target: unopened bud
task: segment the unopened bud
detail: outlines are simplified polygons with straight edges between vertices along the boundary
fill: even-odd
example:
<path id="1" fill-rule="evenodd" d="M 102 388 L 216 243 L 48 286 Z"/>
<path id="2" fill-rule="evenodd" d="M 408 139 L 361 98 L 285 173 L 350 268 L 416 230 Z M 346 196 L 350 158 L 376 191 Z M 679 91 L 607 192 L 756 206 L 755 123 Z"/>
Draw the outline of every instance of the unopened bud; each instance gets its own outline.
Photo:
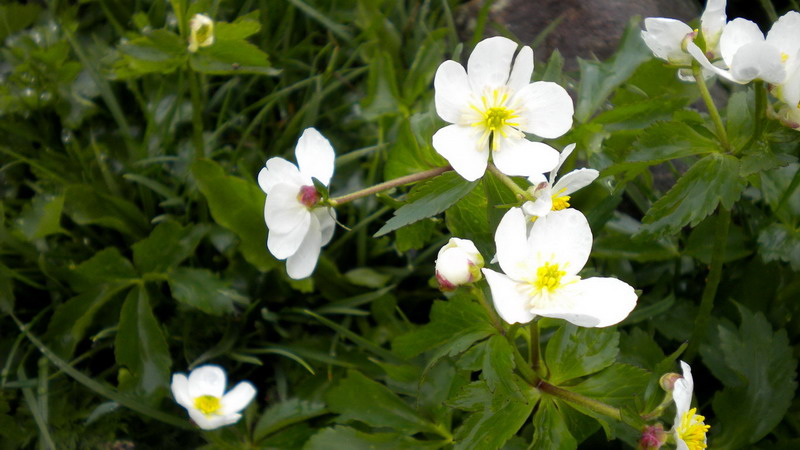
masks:
<path id="1" fill-rule="evenodd" d="M 647 426 L 643 429 L 641 438 L 639 441 L 638 450 L 657 450 L 661 448 L 667 440 L 667 436 L 661 424 L 651 425 L 653 426 Z"/>
<path id="2" fill-rule="evenodd" d="M 662 389 L 667 392 L 672 392 L 675 386 L 675 382 L 683 377 L 682 375 L 675 373 L 665 373 L 660 379 L 659 383 Z"/>
<path id="3" fill-rule="evenodd" d="M 214 42 L 214 21 L 209 17 L 202 14 L 195 14 L 190 21 L 189 51 L 193 53 L 197 51 L 201 47 L 206 47 L 212 45 Z"/>
<path id="4" fill-rule="evenodd" d="M 484 265 L 484 261 L 482 256 L 474 245 L 470 240 L 455 238 L 451 238 L 447 244 L 440 249 L 435 263 L 436 277 L 441 290 L 446 291 L 452 291 L 458 286 L 474 282 L 482 278 L 481 269 Z"/>
<path id="5" fill-rule="evenodd" d="M 310 186 L 302 186 L 298 195 L 298 199 L 302 204 L 308 208 L 312 208 L 321 200 L 321 196 L 314 186 Z"/>

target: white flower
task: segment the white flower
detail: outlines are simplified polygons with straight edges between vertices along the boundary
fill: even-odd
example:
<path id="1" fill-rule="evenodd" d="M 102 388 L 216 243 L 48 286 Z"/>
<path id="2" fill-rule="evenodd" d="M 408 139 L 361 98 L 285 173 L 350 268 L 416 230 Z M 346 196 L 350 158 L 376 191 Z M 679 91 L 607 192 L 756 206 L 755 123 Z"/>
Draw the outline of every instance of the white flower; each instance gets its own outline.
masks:
<path id="1" fill-rule="evenodd" d="M 295 155 L 298 162 L 297 166 L 280 157 L 274 157 L 268 160 L 258 176 L 259 185 L 267 195 L 264 216 L 269 232 L 267 244 L 270 251 L 277 259 L 287 259 L 287 274 L 294 279 L 301 279 L 310 276 L 315 267 L 322 247 L 330 241 L 333 235 L 335 224 L 335 210 L 318 206 L 320 195 L 312 184 L 314 177 L 327 187 L 334 172 L 334 151 L 328 140 L 313 128 L 308 128 L 303 133 L 296 146 Z"/>
<path id="2" fill-rule="evenodd" d="M 645 30 L 640 31 L 644 41 L 656 57 L 678 66 L 691 66 L 692 58 L 683 48 L 685 39 L 693 39 L 695 31 L 684 22 L 674 19 L 658 17 L 651 17 L 644 20 Z M 701 27 L 706 46 L 705 52 L 714 55 L 719 53 L 718 45 L 720 36 L 727 19 L 725 14 L 726 0 L 708 0 L 706 7 L 701 17 Z"/>
<path id="3" fill-rule="evenodd" d="M 212 45 L 214 42 L 214 21 L 209 17 L 202 14 L 195 14 L 190 20 L 190 24 L 189 51 L 193 53 L 197 51 L 201 47 L 206 47 Z"/>
<path id="4" fill-rule="evenodd" d="M 447 159 L 457 173 L 472 182 L 483 175 L 491 152 L 494 163 L 504 174 L 526 176 L 551 170 L 558 161 L 557 151 L 545 144 L 526 140 L 524 132 L 532 133 L 544 138 L 556 138 L 567 132 L 572 125 L 573 105 L 570 97 L 564 88 L 553 82 L 530 82 L 533 69 L 533 50 L 525 45 L 510 66 L 518 45 L 505 37 L 493 37 L 479 42 L 469 58 L 466 72 L 462 65 L 452 60 L 446 61 L 439 66 L 434 80 L 436 109 L 441 118 L 452 124 L 437 131 L 433 137 L 433 146 L 437 152 Z"/>
<path id="5" fill-rule="evenodd" d="M 690 408 L 693 391 L 693 380 L 690 366 L 686 363 L 682 361 L 680 362 L 684 376 L 674 382 L 673 399 L 676 405 L 677 412 L 674 421 L 672 433 L 674 433 L 678 450 L 697 450 L 707 448 L 707 443 L 706 434 L 711 426 L 704 424 L 705 417 L 696 414 L 696 408 Z"/>
<path id="6" fill-rule="evenodd" d="M 171 389 L 176 402 L 185 408 L 194 422 L 202 429 L 209 430 L 232 424 L 238 421 L 241 417 L 240 413 L 253 399 L 256 393 L 256 389 L 250 382 L 244 381 L 239 383 L 231 390 L 225 393 L 226 383 L 226 372 L 217 365 L 205 365 L 196 368 L 190 372 L 188 377 L 182 373 L 175 373 L 172 378 Z"/>
<path id="7" fill-rule="evenodd" d="M 464 239 L 455 238 L 451 238 L 447 244 L 440 249 L 435 263 L 436 277 L 442 290 L 448 291 L 453 290 L 458 286 L 476 281 L 482 277 L 480 271 L 484 264 L 483 258 L 472 241 Z"/>
<path id="8" fill-rule="evenodd" d="M 800 63 L 800 13 L 792 11 L 779 18 L 773 25 L 766 38 L 755 23 L 745 19 L 738 18 L 730 22 L 724 27 L 720 40 L 720 50 L 722 58 L 729 70 L 723 69 L 712 64 L 704 53 L 693 43 L 688 44 L 687 49 L 702 66 L 733 82 L 744 84 L 756 79 L 776 84 L 783 84 L 788 75 L 795 71 Z"/>
<path id="9" fill-rule="evenodd" d="M 636 305 L 637 296 L 631 286 L 615 278 L 594 278 L 582 279 L 577 275 L 588 260 L 592 243 L 592 235 L 586 218 L 578 210 L 570 209 L 553 212 L 534 221 L 529 236 L 526 232 L 526 220 L 520 208 L 512 208 L 503 218 L 496 231 L 495 238 L 498 262 L 505 275 L 485 268 L 483 272 L 490 286 L 496 309 L 501 317 L 508 323 L 527 323 L 537 315 L 547 317 L 564 319 L 576 325 L 586 327 L 606 327 L 622 321 Z"/>
<path id="10" fill-rule="evenodd" d="M 555 181 L 559 169 L 575 148 L 575 144 L 569 144 L 561 153 L 558 164 L 550 173 L 549 180 L 539 173 L 527 179 L 536 187 L 534 193 L 535 200 L 526 202 L 522 206 L 523 212 L 528 216 L 542 217 L 553 211 L 563 210 L 569 207 L 570 194 L 592 183 L 599 175 L 598 170 L 583 168 L 572 171 Z"/>

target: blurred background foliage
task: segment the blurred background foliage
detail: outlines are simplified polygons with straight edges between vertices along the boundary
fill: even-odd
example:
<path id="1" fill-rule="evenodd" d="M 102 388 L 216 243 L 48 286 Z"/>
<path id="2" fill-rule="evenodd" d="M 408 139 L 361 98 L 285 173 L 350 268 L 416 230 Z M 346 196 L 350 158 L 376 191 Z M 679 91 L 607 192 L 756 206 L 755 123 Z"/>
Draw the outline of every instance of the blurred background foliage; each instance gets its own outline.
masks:
<path id="1" fill-rule="evenodd" d="M 311 278 L 295 282 L 265 249 L 264 196 L 254 178 L 269 156 L 291 157 L 301 130 L 313 125 L 329 139 L 338 153 L 331 193 L 340 194 L 446 163 L 430 148 L 430 137 L 442 124 L 433 107 L 432 75 L 445 58 L 463 61 L 484 31 L 511 34 L 488 20 L 489 7 L 479 8 L 469 39 L 462 43 L 455 26 L 462 4 L 441 0 L 312 0 L 125 1 L 83 0 L 0 4 L 0 337 L 0 448 L 155 448 L 178 442 L 185 446 L 235 447 L 237 441 L 256 448 L 437 448 L 453 444 L 466 448 L 562 448 L 635 446 L 638 430 L 589 417 L 559 401 L 541 394 L 505 375 L 499 358 L 512 354 L 481 311 L 460 291 L 445 301 L 432 278 L 435 254 L 451 235 L 473 239 L 485 256 L 493 254 L 492 234 L 509 196 L 490 175 L 446 212 L 378 238 L 371 237 L 415 191 L 402 188 L 338 208 L 340 226 Z M 586 332 L 550 319 L 542 321 L 545 358 L 555 377 L 574 390 L 634 412 L 659 403 L 658 377 L 677 368 L 677 358 L 693 360 L 698 405 L 711 427 L 712 448 L 798 448 L 800 405 L 795 397 L 800 330 L 800 180 L 797 133 L 770 120 L 754 142 L 753 89 L 716 88 L 734 149 L 731 155 L 719 155 L 694 85 L 680 82 L 640 41 L 638 20 L 633 18 L 614 55 L 603 62 L 584 55 L 574 71 L 564 71 L 560 52 L 537 62 L 534 79 L 555 81 L 568 89 L 576 104 L 575 127 L 555 145 L 577 142 L 578 163 L 601 170 L 601 178 L 572 199 L 590 221 L 596 240 L 586 274 L 612 274 L 641 290 L 638 308 L 616 329 Z M 227 368 L 231 382 L 247 378 L 259 388 L 257 399 L 237 426 L 200 434 L 169 395 L 169 375 L 210 361 Z M 698 339 L 682 354 L 693 331 L 722 219 L 715 212 L 720 203 L 731 215 L 715 306 Z M 187 18 L 200 11 L 217 20 L 219 46 L 190 55 L 185 48 Z"/>

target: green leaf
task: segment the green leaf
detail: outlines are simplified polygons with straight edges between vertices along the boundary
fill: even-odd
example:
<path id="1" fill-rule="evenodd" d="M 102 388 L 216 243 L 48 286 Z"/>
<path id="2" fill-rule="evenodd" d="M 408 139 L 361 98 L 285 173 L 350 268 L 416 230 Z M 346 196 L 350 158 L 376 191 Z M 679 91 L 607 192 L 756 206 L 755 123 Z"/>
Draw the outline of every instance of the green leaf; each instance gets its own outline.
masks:
<path id="1" fill-rule="evenodd" d="M 678 232 L 686 225 L 695 226 L 715 210 L 720 203 L 725 208 L 730 209 L 740 196 L 747 183 L 739 175 L 739 161 L 734 156 L 719 154 L 711 154 L 696 162 L 663 197 L 654 203 L 643 219 L 642 233 L 654 235 L 674 234 Z"/>
<path id="2" fill-rule="evenodd" d="M 484 379 L 479 381 L 475 381 L 464 386 L 459 390 L 455 396 L 447 400 L 447 406 L 467 411 L 479 411 L 483 409 L 486 404 L 491 404 L 493 395 Z"/>
<path id="3" fill-rule="evenodd" d="M 790 263 L 793 270 L 800 271 L 800 231 L 789 225 L 774 223 L 769 225 L 760 232 L 758 237 L 759 253 L 766 262 L 774 261 L 778 260 Z"/>
<path id="4" fill-rule="evenodd" d="M 14 288 L 13 280 L 9 274 L 11 270 L 0 262 L 0 315 L 5 315 L 13 312 L 15 303 Z"/>
<path id="5" fill-rule="evenodd" d="M 502 218 L 508 210 L 508 206 L 504 207 L 500 205 L 516 205 L 518 201 L 514 193 L 490 172 L 486 172 L 482 178 L 487 200 L 487 216 L 489 220 L 489 224 L 488 231 L 493 235 Z"/>
<path id="6" fill-rule="evenodd" d="M 488 204 L 485 189 L 479 187 L 473 190 L 445 211 L 445 219 L 448 229 L 453 236 L 472 240 L 483 254 L 488 254 L 493 251 L 494 247 L 492 232 L 489 227 Z"/>
<path id="7" fill-rule="evenodd" d="M 197 246 L 208 231 L 208 227 L 197 225 L 191 225 L 184 227 L 172 221 L 165 221 L 156 226 L 148 237 L 132 245 L 134 264 L 143 273 L 155 272 L 160 273 L 179 264 L 187 258 L 193 255 Z"/>
<path id="8" fill-rule="evenodd" d="M 719 351 L 723 353 L 728 367 L 738 375 L 737 384 L 727 386 L 714 396 L 713 409 L 721 423 L 719 435 L 715 437 L 712 443 L 717 448 L 732 448 L 750 446 L 768 434 L 783 418 L 792 403 L 797 387 L 796 375 L 797 363 L 785 329 L 774 332 L 770 324 L 761 313 L 754 314 L 742 306 L 738 306 L 742 320 L 738 330 L 722 326 L 718 328 L 720 343 Z"/>
<path id="9" fill-rule="evenodd" d="M 361 102 L 363 114 L 369 121 L 384 115 L 394 115 L 400 113 L 404 107 L 402 106 L 394 63 L 390 55 L 384 51 L 378 51 L 369 61 L 367 80 L 367 93 Z"/>
<path id="10" fill-rule="evenodd" d="M 38 4 L 32 3 L 25 4 L 12 3 L 4 5 L 0 5 L 0 42 L 4 42 L 8 36 L 26 28 L 35 22 L 41 11 L 41 7 Z"/>
<path id="11" fill-rule="evenodd" d="M 215 274 L 206 269 L 180 267 L 168 273 L 168 281 L 173 297 L 182 303 L 198 309 L 208 314 L 220 316 L 234 311 L 232 297 L 228 291 L 228 284 L 219 279 Z"/>
<path id="12" fill-rule="evenodd" d="M 564 388 L 611 405 L 619 407 L 629 404 L 633 404 L 633 400 L 638 397 L 642 399 L 651 376 L 646 370 L 626 364 L 614 364 L 598 373 L 576 385 Z"/>
<path id="13" fill-rule="evenodd" d="M 327 393 L 326 397 L 330 410 L 341 415 L 336 419 L 341 422 L 358 421 L 373 427 L 388 427 L 404 433 L 411 434 L 424 431 L 428 432 L 439 433 L 439 428 L 421 416 L 404 401 L 385 386 L 366 377 L 358 371 L 350 370 L 344 379 Z"/>
<path id="14" fill-rule="evenodd" d="M 543 398 L 533 420 L 534 434 L 530 449 L 541 450 L 557 449 L 561 450 L 576 449 L 578 444 L 574 437 L 570 434 L 565 418 L 556 401 L 548 398 Z"/>
<path id="15" fill-rule="evenodd" d="M 76 291 L 81 292 L 96 288 L 98 284 L 129 281 L 133 281 L 138 278 L 138 274 L 129 260 L 122 256 L 116 247 L 109 247 L 96 253 L 89 259 L 81 263 L 72 270 L 68 278 L 71 287 Z"/>
<path id="16" fill-rule="evenodd" d="M 726 114 L 726 123 L 727 133 L 731 146 L 735 149 L 741 149 L 750 139 L 753 135 L 756 121 L 755 104 L 755 97 L 753 89 L 750 88 L 745 91 L 739 91 L 732 94 L 728 100 Z"/>
<path id="17" fill-rule="evenodd" d="M 234 232 L 241 240 L 239 248 L 245 259 L 259 270 L 268 271 L 276 265 L 276 261 L 269 253 L 266 248 L 266 227 L 263 217 L 265 194 L 255 183 L 251 183 L 237 177 L 225 175 L 222 167 L 213 161 L 201 159 L 193 164 L 192 171 L 197 181 L 199 189 L 207 199 L 212 216 L 217 223 Z"/>
<path id="18" fill-rule="evenodd" d="M 145 235 L 150 225 L 137 206 L 120 197 L 103 193 L 89 185 L 72 185 L 66 188 L 65 196 L 64 211 L 77 225 L 96 225 L 114 229 L 126 235 L 137 237 Z"/>
<path id="19" fill-rule="evenodd" d="M 717 222 L 719 216 L 712 216 L 701 222 L 697 227 L 695 227 L 692 231 L 685 245 L 684 254 L 695 258 L 704 264 L 709 265 L 713 254 L 714 236 L 718 229 Z M 730 224 L 726 247 L 725 246 L 724 261 L 725 263 L 746 257 L 752 253 L 750 238 L 747 235 L 742 228 L 735 224 Z"/>
<path id="20" fill-rule="evenodd" d="M 254 45 L 244 40 L 232 40 L 224 41 L 220 40 L 208 47 L 204 47 L 191 55 L 189 60 L 192 68 L 198 72 L 215 75 L 256 74 L 273 76 L 281 72 L 271 66 L 267 54 Z"/>
<path id="21" fill-rule="evenodd" d="M 397 136 L 394 140 L 394 144 L 387 153 L 387 159 L 384 171 L 384 179 L 391 179 L 447 165 L 447 161 L 435 152 L 430 143 L 431 137 L 440 123 L 434 111 L 430 111 L 423 113 L 416 113 L 408 119 L 404 119 L 399 123 Z"/>
<path id="22" fill-rule="evenodd" d="M 444 60 L 445 46 L 445 37 L 449 31 L 443 28 L 427 32 L 424 40 L 415 51 L 415 56 L 407 72 L 402 85 L 402 91 L 404 103 L 408 105 L 413 104 L 419 96 L 429 90 L 435 73 L 439 65 Z"/>
<path id="23" fill-rule="evenodd" d="M 42 238 L 52 234 L 61 233 L 65 233 L 59 224 L 64 203 L 64 196 L 38 195 L 29 203 L 25 204 L 17 220 L 17 226 L 24 236 L 30 241 Z"/>
<path id="24" fill-rule="evenodd" d="M 429 242 L 435 227 L 434 221 L 430 220 L 422 220 L 408 226 L 396 230 L 396 235 L 395 244 L 399 252 L 403 253 L 413 249 L 421 249 Z M 448 213 L 452 208 L 447 210 Z"/>
<path id="25" fill-rule="evenodd" d="M 239 16 L 231 23 L 219 21 L 214 23 L 214 33 L 215 41 L 222 41 L 243 40 L 259 32 L 261 28 L 259 20 L 260 12 L 257 10 L 242 16 Z"/>
<path id="26" fill-rule="evenodd" d="M 432 449 L 439 448 L 445 443 L 436 441 L 423 441 L 395 433 L 366 433 L 346 426 L 338 426 L 330 428 L 325 428 L 312 436 L 302 448 L 309 450 L 397 450 Z"/>
<path id="27" fill-rule="evenodd" d="M 495 333 L 495 329 L 490 324 L 483 308 L 468 297 L 456 295 L 448 301 L 434 301 L 431 311 L 429 323 L 396 338 L 392 346 L 395 353 L 405 358 L 410 358 L 432 349 L 439 348 L 446 351 L 446 354 L 455 355 L 465 350 L 475 342 Z"/>
<path id="28" fill-rule="evenodd" d="M 114 66 L 116 76 L 120 78 L 136 77 L 151 73 L 167 74 L 173 72 L 183 64 L 188 54 L 187 45 L 178 35 L 164 29 L 160 29 L 143 36 L 133 39 L 122 44 L 119 48 L 122 57 Z"/>
<path id="29" fill-rule="evenodd" d="M 297 398 L 293 398 L 281 402 L 272 404 L 263 412 L 256 425 L 253 434 L 255 441 L 259 441 L 272 434 L 284 428 L 299 422 L 305 421 L 328 412 L 325 404 L 320 402 L 304 400 Z"/>
<path id="30" fill-rule="evenodd" d="M 379 237 L 402 227 L 416 222 L 422 219 L 433 216 L 442 212 L 470 192 L 478 182 L 468 182 L 455 172 L 451 171 L 438 176 L 414 188 L 410 194 L 411 202 L 394 211 L 394 215 L 373 237 Z"/>
<path id="31" fill-rule="evenodd" d="M 119 390 L 145 399 L 149 404 L 154 404 L 168 392 L 171 362 L 168 345 L 151 308 L 145 287 L 141 285 L 133 288 L 129 293 L 121 309 L 118 329 L 115 341 L 115 355 L 118 364 L 128 370 L 120 373 Z"/>
<path id="32" fill-rule="evenodd" d="M 513 377 L 515 365 L 514 360 L 513 349 L 509 343 L 503 336 L 497 335 L 493 335 L 488 341 L 488 346 L 484 354 L 484 358 L 482 376 L 486 381 L 487 385 L 491 391 L 497 395 L 507 396 L 516 395 L 520 400 L 524 400 L 520 393 L 519 387 L 513 382 Z"/>
<path id="33" fill-rule="evenodd" d="M 619 351 L 618 347 L 619 333 L 613 328 L 581 328 L 569 323 L 564 323 L 547 343 L 545 358 L 547 366 L 551 373 L 549 381 L 557 385 L 563 382 L 597 372 L 613 364 Z"/>

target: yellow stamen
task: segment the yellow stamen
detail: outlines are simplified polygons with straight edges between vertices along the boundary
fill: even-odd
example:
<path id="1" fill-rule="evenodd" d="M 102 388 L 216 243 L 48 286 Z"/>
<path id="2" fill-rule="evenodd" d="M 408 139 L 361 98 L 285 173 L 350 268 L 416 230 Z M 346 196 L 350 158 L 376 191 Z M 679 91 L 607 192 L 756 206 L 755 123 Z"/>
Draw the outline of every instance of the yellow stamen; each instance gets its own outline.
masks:
<path id="1" fill-rule="evenodd" d="M 782 63 L 786 63 L 789 57 L 789 55 L 783 52 L 781 52 L 781 59 Z"/>
<path id="2" fill-rule="evenodd" d="M 206 416 L 216 414 L 221 408 L 220 398 L 208 395 L 204 395 L 196 398 L 194 402 L 196 408 Z"/>
<path id="3" fill-rule="evenodd" d="M 565 209 L 570 207 L 570 202 L 569 204 L 570 197 L 569 195 L 559 196 L 556 194 L 552 196 L 552 210 L 557 211 Z"/>
<path id="4" fill-rule="evenodd" d="M 476 120 L 469 125 L 476 127 L 482 130 L 480 140 L 481 144 L 490 139 L 491 139 L 491 149 L 496 151 L 499 147 L 499 137 L 508 138 L 511 127 L 517 127 L 521 124 L 513 119 L 521 117 L 512 109 L 507 104 L 510 98 L 508 92 L 504 89 L 495 89 L 490 92 L 482 95 L 479 104 L 473 103 L 468 106 L 477 114 Z"/>
<path id="5" fill-rule="evenodd" d="M 706 434 L 711 427 L 703 423 L 706 417 L 696 414 L 696 408 L 692 408 L 683 415 L 679 424 L 676 428 L 677 437 L 683 441 L 690 450 L 699 450 L 707 448 L 706 439 Z"/>
<path id="6" fill-rule="evenodd" d="M 551 292 L 553 292 L 561 286 L 561 279 L 567 273 L 564 271 L 559 269 L 559 264 L 554 264 L 546 263 L 537 269 L 536 278 L 535 282 L 533 283 L 535 288 L 540 291 L 546 289 Z"/>

